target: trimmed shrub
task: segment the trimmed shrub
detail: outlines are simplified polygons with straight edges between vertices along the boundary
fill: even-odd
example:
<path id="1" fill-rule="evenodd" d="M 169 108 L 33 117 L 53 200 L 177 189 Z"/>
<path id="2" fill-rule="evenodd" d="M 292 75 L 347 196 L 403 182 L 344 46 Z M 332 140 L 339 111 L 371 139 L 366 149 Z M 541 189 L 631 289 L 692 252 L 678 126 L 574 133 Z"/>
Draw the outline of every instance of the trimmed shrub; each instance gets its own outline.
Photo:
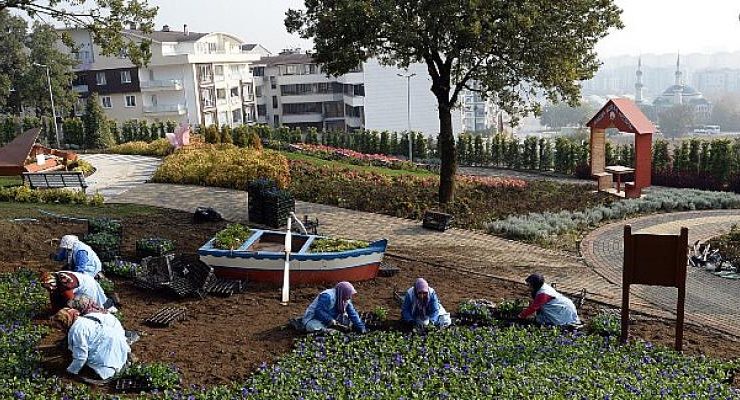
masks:
<path id="1" fill-rule="evenodd" d="M 271 178 L 282 188 L 287 187 L 290 181 L 290 173 L 287 159 L 282 155 L 276 152 L 267 150 L 261 151 L 249 148 L 241 148 L 231 145 L 220 145 L 218 146 L 207 146 L 187 151 L 179 151 L 165 158 L 162 164 L 154 174 L 153 180 L 158 182 L 205 185 L 241 189 L 245 189 L 249 181 L 261 178 Z"/>

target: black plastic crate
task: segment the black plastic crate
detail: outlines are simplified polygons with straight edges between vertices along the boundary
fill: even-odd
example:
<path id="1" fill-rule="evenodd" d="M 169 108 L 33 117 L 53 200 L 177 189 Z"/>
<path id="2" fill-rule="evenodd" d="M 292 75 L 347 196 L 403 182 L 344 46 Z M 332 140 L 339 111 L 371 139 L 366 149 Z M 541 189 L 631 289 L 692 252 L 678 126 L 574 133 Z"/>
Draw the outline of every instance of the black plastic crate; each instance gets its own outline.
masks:
<path id="1" fill-rule="evenodd" d="M 175 249 L 174 241 L 167 239 L 154 237 L 152 238 L 148 238 L 137 240 L 136 245 L 136 254 L 138 258 L 142 259 L 146 257 L 160 257 L 173 252 Z"/>
<path id="2" fill-rule="evenodd" d="M 451 227 L 453 216 L 445 213 L 432 211 L 426 211 L 423 217 L 422 226 L 425 228 L 440 231 L 444 231 Z"/>

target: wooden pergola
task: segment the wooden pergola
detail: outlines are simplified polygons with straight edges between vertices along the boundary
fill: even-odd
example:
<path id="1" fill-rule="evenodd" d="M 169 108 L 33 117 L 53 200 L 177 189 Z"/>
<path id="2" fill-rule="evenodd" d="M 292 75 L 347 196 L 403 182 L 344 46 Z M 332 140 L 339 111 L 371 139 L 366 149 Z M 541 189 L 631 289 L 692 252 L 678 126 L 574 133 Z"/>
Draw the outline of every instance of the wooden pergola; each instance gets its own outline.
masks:
<path id="1" fill-rule="evenodd" d="M 590 129 L 590 162 L 591 174 L 598 182 L 598 191 L 604 191 L 629 198 L 640 198 L 641 190 L 651 185 L 651 161 L 652 135 L 655 131 L 655 127 L 641 111 L 633 101 L 625 98 L 610 99 L 587 124 Z M 633 133 L 635 137 L 635 163 L 634 168 L 623 166 L 607 166 L 605 151 L 606 136 L 605 131 L 610 128 L 615 128 L 620 132 Z M 621 175 L 634 173 L 634 182 L 624 182 L 624 192 L 620 191 Z M 615 175 L 617 179 L 617 187 L 612 188 Z"/>

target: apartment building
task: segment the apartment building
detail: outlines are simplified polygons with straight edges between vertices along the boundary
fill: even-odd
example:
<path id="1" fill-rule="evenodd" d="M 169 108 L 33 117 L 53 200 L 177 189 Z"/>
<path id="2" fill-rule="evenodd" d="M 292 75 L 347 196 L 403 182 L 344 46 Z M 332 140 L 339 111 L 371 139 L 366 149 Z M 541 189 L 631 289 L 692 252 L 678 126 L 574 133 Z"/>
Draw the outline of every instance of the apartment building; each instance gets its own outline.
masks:
<path id="1" fill-rule="evenodd" d="M 103 56 L 88 31 L 78 29 L 68 31 L 78 48 L 74 54 L 80 64 L 75 68 L 76 78 L 73 88 L 80 94 L 80 107 L 91 92 L 99 93 L 101 104 L 109 118 L 121 121 L 132 119 L 155 121 L 173 120 L 197 125 L 202 124 L 237 125 L 256 122 L 256 109 L 251 64 L 264 55 L 264 48 L 254 45 L 251 50 L 242 50 L 243 40 L 235 35 L 221 32 L 205 33 L 189 32 L 186 24 L 181 31 L 174 31 L 165 25 L 161 30 L 148 34 L 137 31 L 126 31 L 126 36 L 135 41 L 150 39 L 152 56 L 149 65 L 138 67 L 131 63 L 125 54 L 115 57 Z"/>
<path id="2" fill-rule="evenodd" d="M 327 77 L 325 72 L 314 62 L 309 54 L 303 53 L 298 49 L 282 51 L 279 55 L 263 58 L 253 66 L 258 122 L 276 126 L 307 129 L 351 131 L 364 128 L 365 124 L 364 102 L 365 96 L 362 70 L 358 69 L 347 74 L 337 77 Z"/>
<path id="3" fill-rule="evenodd" d="M 377 60 L 370 60 L 353 71 L 338 77 L 328 77 L 311 56 L 296 49 L 282 51 L 279 55 L 262 58 L 253 68 L 257 104 L 258 122 L 276 126 L 298 127 L 304 129 L 353 131 L 359 129 L 402 131 L 407 130 L 410 124 L 412 130 L 430 134 L 438 134 L 439 124 L 436 99 L 430 91 L 431 83 L 425 66 L 417 63 L 406 70 L 381 65 Z M 463 132 L 462 113 L 457 109 L 453 115 L 453 129 L 455 133 Z M 415 74 L 411 79 L 398 75 Z"/>

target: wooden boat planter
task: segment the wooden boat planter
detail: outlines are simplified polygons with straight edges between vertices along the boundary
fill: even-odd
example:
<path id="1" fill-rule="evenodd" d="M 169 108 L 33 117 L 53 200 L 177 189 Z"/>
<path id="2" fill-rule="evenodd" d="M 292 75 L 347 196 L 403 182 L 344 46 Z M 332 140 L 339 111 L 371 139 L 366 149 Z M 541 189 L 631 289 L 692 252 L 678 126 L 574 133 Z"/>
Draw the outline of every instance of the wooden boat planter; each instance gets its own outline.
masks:
<path id="1" fill-rule="evenodd" d="M 300 249 L 290 253 L 290 281 L 292 285 L 305 284 L 329 283 L 343 281 L 360 281 L 373 279 L 377 277 L 380 265 L 387 247 L 387 239 L 370 242 L 366 247 L 346 251 L 315 253 L 310 251 L 311 245 L 317 238 L 324 238 L 317 235 L 308 235 L 292 234 L 291 249 Z M 224 250 L 214 247 L 214 237 L 197 251 L 201 261 L 213 267 L 215 275 L 224 278 L 281 285 L 283 281 L 283 274 L 285 262 L 285 232 L 262 230 L 253 230 L 252 235 L 240 246 L 233 250 Z"/>

